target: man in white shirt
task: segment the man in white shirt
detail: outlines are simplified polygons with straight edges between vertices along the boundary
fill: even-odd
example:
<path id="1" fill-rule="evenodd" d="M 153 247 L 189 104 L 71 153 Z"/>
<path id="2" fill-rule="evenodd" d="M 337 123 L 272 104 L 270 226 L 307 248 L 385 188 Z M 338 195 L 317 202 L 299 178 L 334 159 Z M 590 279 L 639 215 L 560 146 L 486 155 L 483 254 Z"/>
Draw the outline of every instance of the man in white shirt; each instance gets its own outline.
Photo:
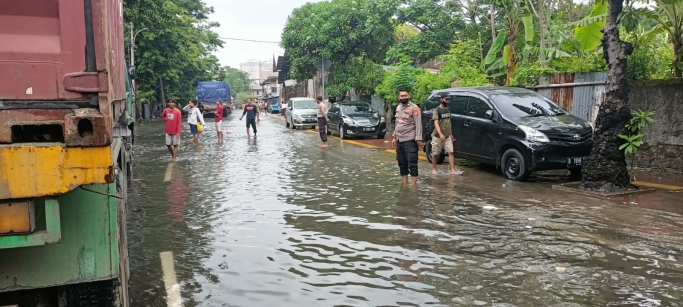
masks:
<path id="1" fill-rule="evenodd" d="M 205 126 L 205 122 L 202 114 L 198 107 L 198 102 L 195 100 L 190 100 L 188 105 L 183 108 L 183 110 L 188 112 L 188 123 L 190 126 L 190 130 L 193 137 L 193 143 L 198 146 L 198 137 L 201 128 L 198 127 L 198 123 L 201 123 L 201 126 Z"/>

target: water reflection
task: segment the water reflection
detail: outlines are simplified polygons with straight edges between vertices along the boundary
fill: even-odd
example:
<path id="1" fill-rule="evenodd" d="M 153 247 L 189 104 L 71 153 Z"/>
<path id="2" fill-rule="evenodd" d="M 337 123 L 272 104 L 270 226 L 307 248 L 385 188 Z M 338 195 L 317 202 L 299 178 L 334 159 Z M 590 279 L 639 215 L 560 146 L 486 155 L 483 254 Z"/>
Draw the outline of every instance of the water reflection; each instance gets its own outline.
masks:
<path id="1" fill-rule="evenodd" d="M 683 271 L 679 258 L 683 248 L 683 218 L 678 214 L 617 205 L 604 201 L 558 194 L 542 183 L 510 183 L 496 174 L 468 170 L 463 177 L 423 176 L 417 186 L 400 186 L 393 156 L 333 141 L 327 149 L 319 148 L 316 134 L 284 129 L 281 120 L 272 116 L 260 123 L 258 140 L 237 134 L 226 136 L 224 145 L 206 138 L 197 152 L 182 148 L 169 182 L 163 182 L 165 166 L 163 140 L 150 132 L 162 129 L 152 124 L 142 127 L 136 158 L 138 180 L 135 185 L 130 227 L 133 293 L 139 306 L 161 306 L 165 297 L 157 253 L 173 250 L 185 306 L 478 306 L 602 306 L 606 305 L 681 306 Z M 242 131 L 239 124 L 226 119 L 226 127 Z"/>

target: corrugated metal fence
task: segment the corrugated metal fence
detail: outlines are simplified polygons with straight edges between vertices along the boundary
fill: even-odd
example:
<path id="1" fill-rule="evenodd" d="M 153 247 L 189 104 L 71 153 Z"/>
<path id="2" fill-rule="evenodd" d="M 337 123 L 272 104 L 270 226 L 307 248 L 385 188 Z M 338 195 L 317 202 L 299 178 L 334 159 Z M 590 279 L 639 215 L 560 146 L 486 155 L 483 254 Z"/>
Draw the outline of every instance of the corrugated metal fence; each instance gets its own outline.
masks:
<path id="1" fill-rule="evenodd" d="M 603 101 L 606 88 L 607 73 L 599 72 L 592 72 L 590 73 L 557 73 L 552 75 L 539 77 L 539 86 L 530 87 L 576 116 L 589 121 L 594 122 L 596 116 L 601 102 Z"/>

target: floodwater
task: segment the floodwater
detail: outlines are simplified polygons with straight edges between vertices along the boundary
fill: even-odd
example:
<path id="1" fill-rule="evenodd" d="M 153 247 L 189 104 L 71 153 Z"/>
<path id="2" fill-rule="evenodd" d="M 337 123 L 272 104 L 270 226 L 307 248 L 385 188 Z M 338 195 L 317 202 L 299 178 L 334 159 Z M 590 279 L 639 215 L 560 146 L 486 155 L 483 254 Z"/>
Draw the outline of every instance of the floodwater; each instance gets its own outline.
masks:
<path id="1" fill-rule="evenodd" d="M 173 252 L 175 272 L 184 306 L 596 306 L 683 306 L 683 215 L 647 209 L 553 191 L 546 182 L 510 182 L 494 173 L 469 169 L 460 177 L 427 175 L 429 167 L 421 160 L 421 178 L 416 187 L 402 187 L 392 154 L 331 140 L 329 149 L 320 148 L 318 134 L 284 128 L 284 121 L 275 116 L 262 118 L 257 139 L 247 139 L 243 122 L 233 113 L 223 125 L 230 133 L 219 146 L 211 122 L 206 127 L 199 147 L 192 146 L 188 131 L 183 135 L 178 163 L 172 164 L 163 142 L 163 122 L 148 122 L 138 129 L 128 226 L 131 264 L 131 293 L 134 306 L 168 306 L 160 253 Z"/>

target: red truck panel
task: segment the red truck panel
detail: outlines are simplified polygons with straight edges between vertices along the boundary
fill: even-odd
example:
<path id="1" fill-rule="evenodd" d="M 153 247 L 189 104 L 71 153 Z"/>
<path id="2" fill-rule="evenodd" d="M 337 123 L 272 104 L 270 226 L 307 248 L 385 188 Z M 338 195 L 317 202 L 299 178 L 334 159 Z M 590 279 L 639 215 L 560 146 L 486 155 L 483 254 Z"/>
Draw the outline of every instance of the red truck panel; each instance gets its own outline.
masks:
<path id="1" fill-rule="evenodd" d="M 0 0 L 0 144 L 4 144 L 48 139 L 64 142 L 68 146 L 106 146 L 111 143 L 113 122 L 112 106 L 126 100 L 126 62 L 123 37 L 123 0 Z M 86 26 L 90 20 L 93 27 L 95 61 L 88 66 L 86 51 L 87 34 Z M 86 3 L 90 3 L 92 19 L 86 21 Z M 98 98 L 99 105 L 89 104 L 94 95 Z M 63 109 L 57 113 L 45 109 Z"/>
<path id="2" fill-rule="evenodd" d="M 0 5 L 0 83 L 0 100 L 84 100 L 88 92 L 107 92 L 113 96 L 108 100 L 125 99 L 125 85 L 123 75 L 125 71 L 125 60 L 123 40 L 122 0 L 92 0 L 92 8 L 97 66 L 99 77 L 94 74 L 82 74 L 86 69 L 85 43 L 86 39 L 84 1 L 80 0 L 1 0 Z"/>

